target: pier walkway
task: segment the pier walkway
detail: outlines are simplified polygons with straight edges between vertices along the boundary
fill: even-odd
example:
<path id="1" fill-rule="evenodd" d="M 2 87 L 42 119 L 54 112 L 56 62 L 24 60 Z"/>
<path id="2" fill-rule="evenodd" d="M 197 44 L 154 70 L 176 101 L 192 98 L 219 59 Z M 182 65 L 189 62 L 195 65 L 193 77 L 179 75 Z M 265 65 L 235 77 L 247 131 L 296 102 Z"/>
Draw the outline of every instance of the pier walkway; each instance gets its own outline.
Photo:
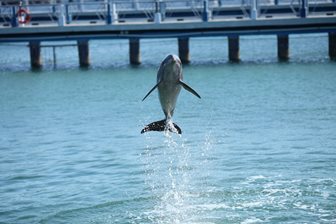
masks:
<path id="1" fill-rule="evenodd" d="M 19 2 L 15 4 L 11 1 L 2 0 L 0 6 L 0 42 L 28 42 L 30 47 L 32 67 L 41 67 L 40 52 L 40 44 L 44 41 L 60 41 L 75 40 L 78 44 L 80 66 L 89 66 L 89 40 L 96 39 L 129 39 L 130 51 L 130 64 L 140 64 L 140 40 L 144 38 L 178 38 L 179 54 L 184 63 L 189 63 L 189 38 L 211 36 L 227 36 L 229 44 L 229 60 L 234 61 L 239 61 L 239 35 L 278 35 L 278 55 L 280 60 L 288 60 L 289 35 L 300 33 L 329 33 L 329 55 L 332 59 L 336 59 L 336 0 L 316 0 L 312 1 L 304 0 L 289 1 L 285 0 L 254 0 L 244 1 L 229 0 L 225 1 L 215 0 L 174 1 L 170 0 L 155 1 L 151 0 L 117 1 L 89 1 L 79 0 L 75 2 L 71 1 L 54 0 L 52 4 L 35 4 L 31 1 L 25 0 L 21 6 Z"/>

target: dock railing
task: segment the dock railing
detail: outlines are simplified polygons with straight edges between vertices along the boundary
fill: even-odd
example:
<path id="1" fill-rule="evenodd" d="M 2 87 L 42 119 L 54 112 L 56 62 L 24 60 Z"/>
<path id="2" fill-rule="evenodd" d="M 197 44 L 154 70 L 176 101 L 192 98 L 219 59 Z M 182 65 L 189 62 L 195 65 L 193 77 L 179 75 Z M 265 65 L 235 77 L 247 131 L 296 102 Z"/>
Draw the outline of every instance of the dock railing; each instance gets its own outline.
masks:
<path id="1" fill-rule="evenodd" d="M 209 21 L 221 18 L 239 17 L 247 19 L 256 19 L 260 17 L 270 18 L 274 15 L 288 15 L 306 18 L 309 13 L 314 13 L 321 10 L 324 7 L 326 11 L 333 11 L 336 6 L 335 0 L 177 0 L 135 0 L 131 1 L 113 0 L 100 0 L 102 1 L 85 0 L 60 0 L 38 1 L 29 1 L 27 0 L 21 1 L 22 7 L 19 1 L 0 0 L 0 27 L 12 26 L 16 28 L 19 24 L 17 23 L 18 11 L 22 8 L 26 9 L 31 19 L 31 25 L 58 25 L 63 26 L 69 24 L 75 25 L 84 22 L 88 22 L 92 24 L 101 23 L 113 24 L 118 22 L 123 23 L 140 21 L 143 22 L 162 22 L 166 20 L 173 19 L 181 21 L 186 20 L 198 20 Z"/>

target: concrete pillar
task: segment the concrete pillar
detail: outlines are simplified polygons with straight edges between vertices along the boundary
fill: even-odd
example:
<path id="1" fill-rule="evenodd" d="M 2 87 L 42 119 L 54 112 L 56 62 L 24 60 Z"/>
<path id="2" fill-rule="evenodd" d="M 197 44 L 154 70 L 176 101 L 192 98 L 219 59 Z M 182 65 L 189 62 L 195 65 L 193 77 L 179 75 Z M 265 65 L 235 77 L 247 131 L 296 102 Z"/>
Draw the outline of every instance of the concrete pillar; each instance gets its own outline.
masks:
<path id="1" fill-rule="evenodd" d="M 89 67 L 90 63 L 89 54 L 89 44 L 88 40 L 78 40 L 77 43 L 79 59 L 79 63 L 80 67 L 86 68 L 84 67 Z"/>
<path id="2" fill-rule="evenodd" d="M 42 67 L 41 58 L 41 50 L 40 41 L 30 41 L 29 44 L 30 52 L 31 68 L 34 69 L 40 69 Z"/>
<path id="3" fill-rule="evenodd" d="M 129 50 L 130 64 L 134 65 L 138 65 L 141 64 L 140 47 L 140 39 L 138 38 L 130 38 L 129 41 Z"/>
<path id="4" fill-rule="evenodd" d="M 178 50 L 180 59 L 183 64 L 189 64 L 190 62 L 189 45 L 189 39 L 188 37 L 186 38 L 178 38 Z"/>
<path id="5" fill-rule="evenodd" d="M 229 60 L 232 62 L 238 62 L 240 61 L 240 57 L 239 40 L 239 36 L 229 36 L 228 39 L 228 46 Z"/>
<path id="6" fill-rule="evenodd" d="M 336 60 L 336 32 L 330 32 L 328 36 L 329 36 L 329 55 L 330 59 L 335 60 Z"/>
<path id="7" fill-rule="evenodd" d="M 289 39 L 288 34 L 278 34 L 277 37 L 277 41 L 278 55 L 278 59 L 281 61 L 287 61 L 289 58 Z"/>

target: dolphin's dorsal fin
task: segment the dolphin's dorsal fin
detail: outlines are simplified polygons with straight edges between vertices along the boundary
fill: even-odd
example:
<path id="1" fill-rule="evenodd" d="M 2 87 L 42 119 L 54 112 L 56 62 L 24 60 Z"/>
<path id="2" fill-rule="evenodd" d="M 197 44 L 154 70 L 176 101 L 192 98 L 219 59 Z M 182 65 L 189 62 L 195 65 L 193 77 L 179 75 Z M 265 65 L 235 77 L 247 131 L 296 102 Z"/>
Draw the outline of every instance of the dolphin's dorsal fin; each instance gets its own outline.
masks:
<path id="1" fill-rule="evenodd" d="M 194 95 L 199 98 L 201 98 L 199 94 L 189 86 L 181 80 L 179 80 L 179 84 L 183 86 L 182 87 Z"/>
<path id="2" fill-rule="evenodd" d="M 143 102 L 150 94 L 150 93 L 154 91 L 158 86 L 161 82 L 161 81 L 157 83 L 146 95 L 142 100 Z"/>

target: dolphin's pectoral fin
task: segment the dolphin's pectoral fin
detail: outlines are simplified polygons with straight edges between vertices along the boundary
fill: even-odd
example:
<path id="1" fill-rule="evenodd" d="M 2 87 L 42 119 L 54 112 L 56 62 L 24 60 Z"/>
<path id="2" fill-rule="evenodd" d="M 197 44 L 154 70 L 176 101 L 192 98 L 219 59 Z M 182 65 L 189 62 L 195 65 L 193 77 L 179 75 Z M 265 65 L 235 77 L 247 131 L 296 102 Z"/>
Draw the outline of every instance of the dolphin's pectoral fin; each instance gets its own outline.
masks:
<path id="1" fill-rule="evenodd" d="M 179 84 L 183 86 L 182 87 L 194 95 L 199 98 L 201 98 L 199 94 L 189 86 L 185 83 L 183 81 L 179 80 Z"/>
<path id="2" fill-rule="evenodd" d="M 146 95 L 142 100 L 143 101 L 149 96 L 151 92 L 152 92 L 157 88 L 160 83 L 159 81 Z"/>
<path id="3" fill-rule="evenodd" d="M 166 119 L 164 119 L 159 121 L 153 122 L 147 125 L 141 130 L 141 134 L 142 134 L 149 131 L 168 131 L 176 133 L 181 134 L 182 132 L 180 127 L 174 123 L 167 124 L 167 123 Z M 170 125 L 171 124 L 173 125 Z"/>
<path id="4" fill-rule="evenodd" d="M 164 119 L 159 121 L 153 122 L 145 126 L 144 129 L 141 130 L 141 134 L 142 134 L 149 131 L 164 131 L 165 129 L 166 124 L 166 120 Z"/>

